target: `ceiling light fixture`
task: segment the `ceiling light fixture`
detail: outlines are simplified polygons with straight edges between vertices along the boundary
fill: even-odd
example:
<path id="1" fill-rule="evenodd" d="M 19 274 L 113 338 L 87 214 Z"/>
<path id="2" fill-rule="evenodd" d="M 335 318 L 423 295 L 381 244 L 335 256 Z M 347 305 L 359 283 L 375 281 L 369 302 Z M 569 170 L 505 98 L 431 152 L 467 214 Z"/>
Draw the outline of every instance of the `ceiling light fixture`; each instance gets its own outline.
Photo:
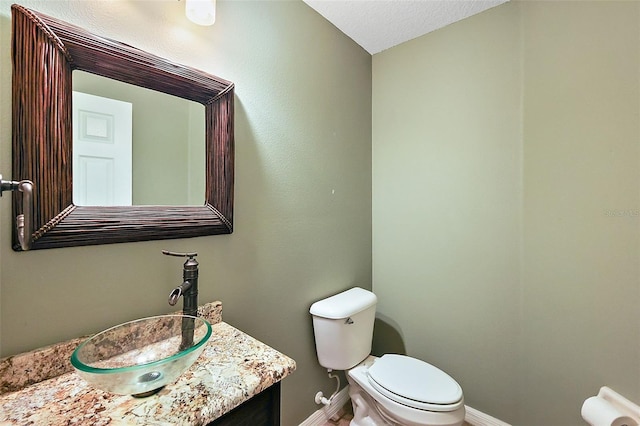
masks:
<path id="1" fill-rule="evenodd" d="M 216 0 L 185 0 L 185 12 L 188 19 L 198 25 L 207 26 L 213 25 L 215 21 L 216 9 Z"/>

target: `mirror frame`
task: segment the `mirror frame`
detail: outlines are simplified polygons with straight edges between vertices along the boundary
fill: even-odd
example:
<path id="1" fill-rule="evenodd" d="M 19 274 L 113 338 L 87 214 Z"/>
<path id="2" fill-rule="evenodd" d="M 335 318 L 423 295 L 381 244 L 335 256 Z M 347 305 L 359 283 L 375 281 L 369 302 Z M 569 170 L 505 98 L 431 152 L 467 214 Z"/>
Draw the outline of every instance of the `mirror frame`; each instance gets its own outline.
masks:
<path id="1" fill-rule="evenodd" d="M 123 43 L 95 35 L 81 28 L 15 4 L 12 8 L 12 46 L 13 68 L 12 93 L 12 115 L 13 179 L 30 179 L 34 184 L 32 224 L 33 228 L 31 248 L 38 249 L 191 237 L 231 233 L 233 228 L 234 154 L 234 83 L 183 65 L 177 64 Z M 205 202 L 203 206 L 128 206 L 110 207 L 73 205 L 72 193 L 72 74 L 73 70 L 80 70 L 198 102 L 205 106 L 205 144 L 206 166 Z M 16 227 L 16 216 L 20 210 L 20 199 L 14 194 L 13 201 L 14 220 L 13 249 L 19 251 Z"/>

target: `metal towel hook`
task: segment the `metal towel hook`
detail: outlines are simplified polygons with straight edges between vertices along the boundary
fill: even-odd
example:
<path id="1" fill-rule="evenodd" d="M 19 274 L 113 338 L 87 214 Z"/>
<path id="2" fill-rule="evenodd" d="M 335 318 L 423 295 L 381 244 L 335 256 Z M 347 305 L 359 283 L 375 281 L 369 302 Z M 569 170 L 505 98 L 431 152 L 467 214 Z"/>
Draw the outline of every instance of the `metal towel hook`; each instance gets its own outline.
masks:
<path id="1" fill-rule="evenodd" d="M 0 197 L 4 191 L 13 191 L 17 190 L 22 193 L 22 213 L 16 216 L 16 225 L 19 242 L 22 250 L 25 251 L 30 249 L 32 237 L 32 214 L 33 196 L 32 198 L 34 183 L 28 180 L 16 181 L 6 181 L 2 179 L 2 175 L 0 175 Z"/>

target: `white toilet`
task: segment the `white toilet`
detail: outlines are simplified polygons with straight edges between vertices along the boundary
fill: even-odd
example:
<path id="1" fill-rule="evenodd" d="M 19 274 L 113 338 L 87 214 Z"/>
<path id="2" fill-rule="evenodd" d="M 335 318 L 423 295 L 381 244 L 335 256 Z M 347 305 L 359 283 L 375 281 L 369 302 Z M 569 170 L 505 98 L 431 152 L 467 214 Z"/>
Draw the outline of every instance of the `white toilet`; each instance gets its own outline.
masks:
<path id="1" fill-rule="evenodd" d="M 370 355 L 377 298 L 372 292 L 356 287 L 314 303 L 311 307 L 317 354 L 320 365 L 330 370 L 346 370 L 350 386 L 349 393 L 353 404 L 354 416 L 350 426 L 374 426 L 391 425 L 414 426 L 456 426 L 464 423 L 465 411 L 462 389 L 454 379 L 439 369 L 423 361 L 403 355 L 387 354 L 379 358 Z"/>

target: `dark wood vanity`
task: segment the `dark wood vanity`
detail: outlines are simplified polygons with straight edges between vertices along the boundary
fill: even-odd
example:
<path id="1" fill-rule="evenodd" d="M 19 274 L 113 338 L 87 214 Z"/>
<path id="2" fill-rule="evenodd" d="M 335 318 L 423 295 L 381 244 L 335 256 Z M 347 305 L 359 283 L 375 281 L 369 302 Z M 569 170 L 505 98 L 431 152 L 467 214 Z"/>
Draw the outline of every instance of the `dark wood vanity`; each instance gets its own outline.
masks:
<path id="1" fill-rule="evenodd" d="M 280 426 L 280 383 L 276 383 L 266 390 L 255 396 L 213 422 L 209 423 L 209 426 Z"/>

